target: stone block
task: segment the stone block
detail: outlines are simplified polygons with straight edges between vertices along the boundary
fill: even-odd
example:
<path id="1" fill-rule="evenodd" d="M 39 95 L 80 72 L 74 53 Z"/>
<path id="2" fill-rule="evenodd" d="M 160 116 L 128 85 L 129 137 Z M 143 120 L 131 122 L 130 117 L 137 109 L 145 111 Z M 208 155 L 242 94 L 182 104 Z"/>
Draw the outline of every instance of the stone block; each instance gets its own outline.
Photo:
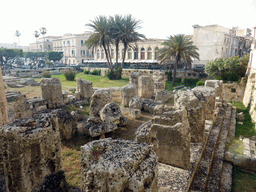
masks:
<path id="1" fill-rule="evenodd" d="M 137 95 L 137 89 L 135 84 L 129 84 L 127 85 L 122 87 L 121 94 L 121 105 L 125 107 L 129 107 L 130 100 L 135 96 Z"/>
<path id="2" fill-rule="evenodd" d="M 61 140 L 68 140 L 72 138 L 76 131 L 77 127 L 77 123 L 75 118 L 67 111 L 60 109 L 58 109 L 51 112 L 56 115 L 57 119 L 57 124 L 60 134 Z"/>
<path id="3" fill-rule="evenodd" d="M 159 90 L 158 92 L 157 90 L 155 97 L 155 101 L 162 101 L 164 103 L 168 102 L 169 103 L 172 105 L 174 105 L 174 96 L 175 98 L 174 94 L 166 90 Z"/>
<path id="4" fill-rule="evenodd" d="M 99 111 L 101 120 L 105 122 L 106 121 L 108 121 L 118 124 L 120 123 L 120 118 L 122 117 L 121 110 L 118 104 L 114 103 L 116 102 L 112 102 L 107 104 Z"/>
<path id="5" fill-rule="evenodd" d="M 90 114 L 89 119 L 95 117 L 100 119 L 100 111 L 106 104 L 111 102 L 112 97 L 110 92 L 98 90 L 99 91 L 94 92 L 94 93 L 91 98 L 90 106 L 89 111 L 90 109 Z"/>
<path id="6" fill-rule="evenodd" d="M 110 121 L 102 122 L 103 121 L 99 122 L 92 121 L 89 119 L 84 125 L 83 132 L 84 134 L 88 134 L 92 137 L 95 137 L 103 135 L 109 132 L 111 132 L 117 129 L 118 129 L 117 125 L 114 123 Z"/>
<path id="7" fill-rule="evenodd" d="M 5 124 L 8 123 L 8 105 L 7 101 L 4 87 L 4 83 L 2 75 L 2 72 L 0 68 L 0 127 Z"/>
<path id="8" fill-rule="evenodd" d="M 43 99 L 47 100 L 48 104 L 47 108 L 55 108 L 59 107 L 63 105 L 63 100 L 62 89 L 60 81 L 58 78 L 42 78 L 40 82 L 40 84 L 42 96 Z"/>
<path id="9" fill-rule="evenodd" d="M 134 109 L 130 108 L 129 111 L 129 116 L 133 119 L 137 119 L 141 117 L 141 110 L 137 109 Z"/>
<path id="10" fill-rule="evenodd" d="M 81 147 L 81 186 L 81 191 L 114 191 L 118 192 L 127 191 L 147 191 L 151 192 L 158 191 L 157 157 L 155 153 L 149 145 L 132 141 L 122 140 L 113 140 L 110 138 L 91 142 Z"/>
<path id="11" fill-rule="evenodd" d="M 77 84 L 77 91 L 80 93 L 81 99 L 89 99 L 93 94 L 93 86 L 92 82 L 88 81 L 84 79 L 77 78 L 76 80 Z"/>
<path id="12" fill-rule="evenodd" d="M 143 101 L 142 100 L 140 96 L 134 96 L 131 100 L 130 99 L 129 108 L 136 109 L 137 109 L 141 110 L 142 108 Z"/>
<path id="13" fill-rule="evenodd" d="M 157 142 L 157 147 L 154 149 L 158 157 L 159 162 L 171 165 L 185 169 L 190 169 L 190 136 L 188 128 L 181 123 L 177 123 L 176 125 L 170 126 L 157 124 L 153 124 L 151 127 L 150 137 L 154 139 L 156 144 Z"/>
<path id="14" fill-rule="evenodd" d="M 140 126 L 137 129 L 135 135 L 135 141 L 139 142 L 140 143 L 147 143 L 148 145 L 152 145 L 153 142 L 150 136 L 151 126 L 152 126 L 152 122 L 151 120 L 149 121 L 144 123 Z"/>
<path id="15" fill-rule="evenodd" d="M 59 131 L 56 125 L 56 117 L 51 114 L 42 114 L 35 119 L 29 118 L 19 119 L 10 124 L 4 126 L 0 128 L 0 134 L 2 137 L 4 160 L 4 168 L 7 191 L 12 191 L 27 192 L 32 190 L 36 186 L 43 181 L 46 176 L 56 173 L 62 169 L 61 150 L 61 144 Z"/>
<path id="16" fill-rule="evenodd" d="M 146 99 L 150 99 L 154 97 L 154 83 L 153 79 L 149 76 L 140 76 L 138 82 L 138 95 L 143 98 Z"/>

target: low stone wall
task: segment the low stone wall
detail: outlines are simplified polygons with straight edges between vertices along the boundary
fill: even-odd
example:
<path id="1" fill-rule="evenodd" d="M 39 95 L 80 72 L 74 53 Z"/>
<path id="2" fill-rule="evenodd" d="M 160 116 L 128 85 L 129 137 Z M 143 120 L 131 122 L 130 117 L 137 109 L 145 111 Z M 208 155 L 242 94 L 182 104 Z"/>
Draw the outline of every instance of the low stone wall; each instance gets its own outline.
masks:
<path id="1" fill-rule="evenodd" d="M 0 126 L 1 126 L 6 123 L 8 122 L 8 106 L 6 97 L 5 92 L 3 79 L 2 74 L 1 68 L 0 70 Z"/>
<path id="2" fill-rule="evenodd" d="M 127 77 L 130 78 L 130 77 L 133 72 L 137 72 L 140 71 L 141 73 L 141 75 L 153 76 L 154 72 L 159 70 L 139 69 L 141 70 L 135 69 L 123 69 L 122 73 L 122 77 L 127 78 Z M 176 78 L 181 78 L 182 80 L 186 78 L 189 79 L 198 79 L 199 77 L 199 73 L 195 72 L 191 70 L 187 70 L 179 69 L 177 71 Z M 106 74 L 108 70 L 108 68 L 96 68 L 84 67 L 81 69 L 86 70 L 90 70 L 92 72 L 94 70 L 101 70 L 101 76 L 106 76 Z M 164 72 L 168 72 L 169 71 L 161 70 Z"/>

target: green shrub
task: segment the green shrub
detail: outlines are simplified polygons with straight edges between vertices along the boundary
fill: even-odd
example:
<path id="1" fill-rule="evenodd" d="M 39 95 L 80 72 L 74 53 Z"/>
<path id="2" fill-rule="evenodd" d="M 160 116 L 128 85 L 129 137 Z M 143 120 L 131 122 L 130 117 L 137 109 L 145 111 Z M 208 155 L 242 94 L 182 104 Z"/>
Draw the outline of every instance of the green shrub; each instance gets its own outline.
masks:
<path id="1" fill-rule="evenodd" d="M 84 70 L 84 74 L 90 74 L 90 70 Z"/>
<path id="2" fill-rule="evenodd" d="M 93 70 L 93 71 L 89 73 L 92 75 L 96 75 L 100 76 L 101 74 L 101 70 Z"/>
<path id="3" fill-rule="evenodd" d="M 203 81 L 197 81 L 196 86 L 204 86 L 205 82 Z"/>
<path id="4" fill-rule="evenodd" d="M 189 79 L 185 78 L 183 82 L 184 86 L 189 87 L 195 87 L 197 82 L 198 82 L 198 79 Z"/>
<path id="5" fill-rule="evenodd" d="M 106 75 L 110 80 L 114 80 L 121 79 L 121 69 L 119 68 L 117 69 L 113 69 L 113 71 L 108 70 L 106 74 Z"/>
<path id="6" fill-rule="evenodd" d="M 44 71 L 42 74 L 43 77 L 46 78 L 51 78 L 51 73 L 48 71 Z"/>
<path id="7" fill-rule="evenodd" d="M 72 70 L 72 69 L 67 69 L 62 72 L 64 75 L 67 81 L 74 81 L 75 79 L 76 73 L 77 72 Z"/>

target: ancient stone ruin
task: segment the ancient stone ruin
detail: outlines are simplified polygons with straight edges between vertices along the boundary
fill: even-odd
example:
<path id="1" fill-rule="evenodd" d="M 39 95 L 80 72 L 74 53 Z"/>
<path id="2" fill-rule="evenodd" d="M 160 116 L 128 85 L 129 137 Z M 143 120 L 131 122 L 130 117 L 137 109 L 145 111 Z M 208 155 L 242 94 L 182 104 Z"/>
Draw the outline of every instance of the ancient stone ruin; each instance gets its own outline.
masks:
<path id="1" fill-rule="evenodd" d="M 109 138 L 92 142 L 91 142 L 81 147 L 81 166 L 82 168 L 81 173 L 82 181 L 81 190 L 84 191 L 132 191 L 158 191 L 157 157 L 152 148 L 146 144 L 123 140 L 113 140 Z"/>
<path id="2" fill-rule="evenodd" d="M 225 152 L 225 143 L 235 136 L 236 109 L 223 100 L 223 81 L 212 80 L 206 81 L 204 86 L 194 88 L 190 90 L 173 92 L 173 93 L 164 90 L 165 77 L 163 72 L 155 72 L 147 76 L 140 72 L 131 74 L 130 84 L 118 89 L 113 88 L 93 90 L 92 83 L 82 79 L 77 79 L 77 87 L 62 93 L 61 83 L 57 78 L 42 79 L 40 83 L 42 94 L 42 98 L 27 99 L 25 95 L 14 92 L 5 93 L 0 74 L 0 102 L 6 102 L 0 106 L 0 133 L 0 178 L 0 192 L 1 190 L 1 175 L 5 174 L 6 191 L 68 191 L 65 174 L 62 168 L 61 142 L 64 143 L 73 138 L 78 129 L 79 122 L 79 134 L 84 134 L 93 141 L 81 146 L 81 187 L 80 191 L 223 191 L 230 191 L 232 174 L 232 163 L 246 168 L 255 166 L 252 156 L 249 160 L 239 156 Z M 123 131 L 123 126 L 129 130 L 132 121 L 141 122 L 136 129 L 134 141 L 107 138 L 114 130 Z M 76 111 L 69 112 L 62 109 L 62 105 L 83 107 L 90 99 L 89 115 L 88 119 Z M 8 103 L 14 105 L 14 112 L 16 120 L 8 124 L 8 116 L 6 94 Z M 121 92 L 121 106 L 113 101 L 111 91 L 116 90 Z M 141 121 L 144 114 L 150 115 L 150 119 Z M 245 141 L 250 145 L 255 142 Z M 123 114 L 128 115 L 128 119 Z"/>
<path id="3" fill-rule="evenodd" d="M 5 93 L 4 84 L 2 76 L 2 72 L 0 68 L 0 107 L 1 105 L 0 110 L 0 126 L 1 126 L 7 123 L 8 121 L 8 108 L 7 101 Z"/>

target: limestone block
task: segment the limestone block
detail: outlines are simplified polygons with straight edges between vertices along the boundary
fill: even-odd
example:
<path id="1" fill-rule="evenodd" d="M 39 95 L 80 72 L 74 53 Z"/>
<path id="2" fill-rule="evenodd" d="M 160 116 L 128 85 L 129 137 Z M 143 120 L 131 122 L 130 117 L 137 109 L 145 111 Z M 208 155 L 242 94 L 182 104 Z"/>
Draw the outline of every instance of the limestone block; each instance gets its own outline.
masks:
<path id="1" fill-rule="evenodd" d="M 211 87 L 215 89 L 216 95 L 217 96 L 221 98 L 222 100 L 223 98 L 222 90 L 223 88 L 223 81 L 221 80 L 206 80 L 205 83 L 205 87 Z"/>
<path id="2" fill-rule="evenodd" d="M 60 132 L 61 141 L 62 140 L 67 140 L 71 139 L 73 135 L 74 135 L 77 128 L 77 123 L 74 117 L 67 111 L 60 109 L 58 109 L 51 112 L 56 115 L 57 119 L 57 125 Z"/>
<path id="3" fill-rule="evenodd" d="M 76 80 L 77 84 L 77 91 L 80 92 L 81 99 L 89 99 L 93 94 L 93 86 L 92 82 L 88 81 L 84 79 L 77 78 Z"/>
<path id="4" fill-rule="evenodd" d="M 81 99 L 81 93 L 77 91 L 75 93 L 75 97 L 77 101 Z"/>
<path id="5" fill-rule="evenodd" d="M 212 120 L 213 118 L 214 111 L 215 107 L 215 103 L 216 93 L 214 89 L 215 88 L 208 87 L 204 87 L 200 86 L 192 89 L 193 92 L 196 97 L 198 98 L 202 105 L 205 109 L 205 115 L 207 120 Z"/>
<path id="6" fill-rule="evenodd" d="M 99 111 L 101 112 L 99 112 L 101 120 L 104 121 L 110 121 L 117 124 L 120 122 L 120 118 L 122 117 L 121 110 L 119 106 L 119 105 L 114 102 L 112 102 L 107 104 Z"/>
<path id="7" fill-rule="evenodd" d="M 8 122 L 8 105 L 7 101 L 4 87 L 4 83 L 2 75 L 2 72 L 0 68 L 0 127 Z"/>
<path id="8" fill-rule="evenodd" d="M 158 191 L 157 156 L 149 145 L 125 140 L 113 140 L 110 138 L 91 142 L 81 147 L 81 187 L 81 191 L 113 191 L 117 192 L 128 191 L 135 191 L 137 192 L 142 191 L 153 192 Z"/>
<path id="9" fill-rule="evenodd" d="M 136 95 L 138 95 L 138 83 L 139 77 L 143 75 L 144 74 L 140 71 L 136 72 L 132 72 L 130 76 L 130 83 L 135 85 L 136 89 Z"/>
<path id="10" fill-rule="evenodd" d="M 154 100 L 150 99 L 144 99 L 142 105 L 142 110 L 147 111 L 145 112 L 149 112 L 149 106 L 153 104 L 154 102 Z"/>
<path id="11" fill-rule="evenodd" d="M 127 107 L 129 106 L 130 101 L 133 97 L 137 95 L 137 89 L 135 84 L 129 84 L 127 85 L 122 87 L 121 94 L 121 105 Z"/>
<path id="12" fill-rule="evenodd" d="M 247 108 L 250 103 L 252 99 L 252 93 L 255 87 L 255 74 L 256 74 L 254 69 L 250 69 L 252 70 L 249 75 L 246 85 L 244 93 L 243 102 L 244 106 Z"/>
<path id="13" fill-rule="evenodd" d="M 135 135 L 135 141 L 139 142 L 140 143 L 147 143 L 148 145 L 152 145 L 152 140 L 150 136 L 151 126 L 152 126 L 152 122 L 151 120 L 149 121 L 144 123 L 140 126 L 137 129 Z"/>
<path id="14" fill-rule="evenodd" d="M 90 106 L 89 111 L 90 109 L 90 114 L 89 119 L 93 117 L 101 119 L 100 118 L 100 116 L 99 111 L 108 103 L 110 103 L 112 98 L 110 92 L 98 90 L 99 91 L 94 92 L 94 93 L 91 98 Z"/>
<path id="15" fill-rule="evenodd" d="M 198 98 L 194 95 L 193 91 L 184 91 L 180 93 L 175 95 L 175 105 L 176 107 L 181 106 L 185 106 L 186 109 L 188 114 L 187 116 L 188 118 L 190 128 L 191 140 L 193 142 L 200 142 L 204 140 L 205 134 L 205 106 L 201 104 Z"/>
<path id="16" fill-rule="evenodd" d="M 62 89 L 61 84 L 58 78 L 42 78 L 40 82 L 41 90 L 42 94 L 42 98 L 46 100 L 47 100 L 48 104 L 48 108 L 55 108 L 59 107 L 63 105 L 63 100 Z"/>
<path id="17" fill-rule="evenodd" d="M 141 117 L 141 110 L 137 109 L 129 108 L 129 116 L 133 119 L 137 119 Z"/>
<path id="18" fill-rule="evenodd" d="M 102 122 L 103 121 L 99 122 L 91 121 L 90 119 L 85 123 L 83 131 L 84 134 L 89 134 L 91 137 L 95 137 L 103 135 L 106 133 L 111 132 L 117 129 L 118 129 L 117 125 L 114 123 L 110 121 Z"/>
<path id="19" fill-rule="evenodd" d="M 14 109 L 15 114 L 15 118 L 17 119 L 25 117 L 31 117 L 32 115 L 32 110 L 30 109 L 30 105 L 28 101 L 27 100 L 26 95 L 18 95 L 15 100 Z"/>
<path id="20" fill-rule="evenodd" d="M 245 120 L 244 113 L 242 112 L 238 113 L 237 113 L 236 117 L 238 121 L 244 121 Z"/>
<path id="21" fill-rule="evenodd" d="M 166 90 L 160 90 L 156 92 L 155 98 L 155 102 L 158 101 L 162 101 L 164 103 L 168 102 L 169 103 L 173 105 L 174 105 L 174 96 L 175 94 Z"/>
<path id="22" fill-rule="evenodd" d="M 46 176 L 57 172 L 62 169 L 61 150 L 61 144 L 59 131 L 56 125 L 56 117 L 51 114 L 41 114 L 34 118 L 26 118 L 17 120 L 10 124 L 0 127 L 0 135 L 2 136 L 4 159 L 4 168 L 7 192 L 12 191 L 27 192 L 32 190 L 36 186 L 43 181 Z"/>
<path id="23" fill-rule="evenodd" d="M 154 95 L 154 83 L 153 79 L 149 76 L 140 76 L 138 82 L 138 95 L 143 98 L 146 99 L 151 99 Z"/>
<path id="24" fill-rule="evenodd" d="M 142 100 L 140 96 L 134 96 L 131 100 L 130 99 L 129 108 L 136 109 L 137 109 L 141 110 L 142 108 L 143 101 Z"/>
<path id="25" fill-rule="evenodd" d="M 189 132 L 188 127 L 183 127 L 185 126 L 181 123 L 177 123 L 176 125 L 170 126 L 157 124 L 153 124 L 151 127 L 150 137 L 152 138 L 156 138 L 157 148 L 156 146 L 155 151 L 158 157 L 158 161 L 163 163 L 168 164 L 185 169 L 190 169 L 190 136 Z"/>

